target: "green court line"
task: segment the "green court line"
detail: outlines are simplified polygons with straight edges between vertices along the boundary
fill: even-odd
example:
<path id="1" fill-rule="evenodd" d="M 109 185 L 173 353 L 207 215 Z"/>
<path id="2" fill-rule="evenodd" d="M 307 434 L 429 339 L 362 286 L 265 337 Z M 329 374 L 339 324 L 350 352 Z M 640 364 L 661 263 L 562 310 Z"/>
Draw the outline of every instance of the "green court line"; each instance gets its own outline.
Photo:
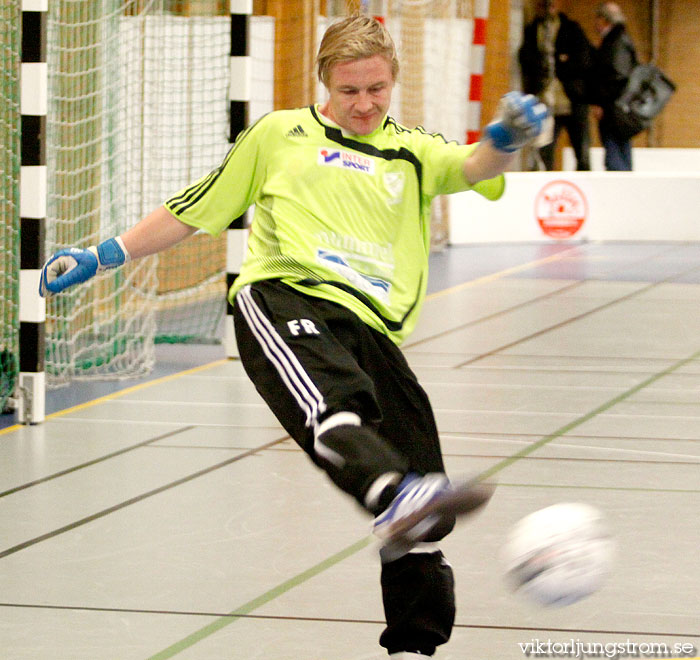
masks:
<path id="1" fill-rule="evenodd" d="M 147 659 L 150 660 L 165 660 L 176 655 L 236 621 L 241 617 L 250 613 L 367 547 L 373 540 L 373 536 L 368 536 L 351 545 L 314 566 L 282 583 L 188 636 Z M 491 468 L 479 474 L 476 479 L 480 481 L 490 478 L 514 463 L 609 409 L 669 374 L 691 362 L 700 358 L 699 350 L 636 385 L 555 431 L 496 464 Z"/>
<path id="2" fill-rule="evenodd" d="M 547 444 L 596 417 L 657 381 L 700 357 L 700 349 L 690 356 L 679 361 L 665 369 L 651 376 L 587 413 L 573 420 L 559 429 L 501 461 L 489 469 L 480 474 L 478 478 L 482 480 L 487 479 L 524 457 L 531 454 Z"/>
<path id="3" fill-rule="evenodd" d="M 372 542 L 374 537 L 367 536 L 305 571 L 282 583 L 220 618 L 160 652 L 152 656 L 147 660 L 163 660 L 170 658 L 192 646 L 214 633 L 218 631 L 280 596 L 297 586 L 305 582 L 365 548 Z"/>

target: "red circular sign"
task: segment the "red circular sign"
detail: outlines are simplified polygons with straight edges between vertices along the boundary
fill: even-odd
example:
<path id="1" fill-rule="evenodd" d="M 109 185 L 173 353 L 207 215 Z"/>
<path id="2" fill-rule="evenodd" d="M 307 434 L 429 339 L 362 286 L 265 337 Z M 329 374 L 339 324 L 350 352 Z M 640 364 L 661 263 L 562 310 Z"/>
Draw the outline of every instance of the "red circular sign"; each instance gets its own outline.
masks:
<path id="1" fill-rule="evenodd" d="M 556 180 L 547 183 L 539 192 L 535 201 L 535 215 L 544 234 L 554 239 L 564 239 L 572 237 L 579 231 L 586 219 L 588 211 L 586 198 L 578 187 L 569 181 L 563 180 Z"/>

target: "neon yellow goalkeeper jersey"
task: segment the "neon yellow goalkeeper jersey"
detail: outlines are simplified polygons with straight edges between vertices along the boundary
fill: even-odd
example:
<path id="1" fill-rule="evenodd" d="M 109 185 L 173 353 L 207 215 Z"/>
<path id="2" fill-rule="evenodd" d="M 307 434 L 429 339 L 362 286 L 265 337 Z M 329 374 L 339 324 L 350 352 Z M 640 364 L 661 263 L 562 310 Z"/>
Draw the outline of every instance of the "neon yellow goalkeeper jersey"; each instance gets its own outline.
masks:
<path id="1" fill-rule="evenodd" d="M 164 202 L 167 209 L 183 222 L 216 236 L 252 204 L 256 204 L 244 263 L 228 294 L 231 301 L 241 287 L 259 280 L 278 279 L 307 294 L 334 301 L 352 310 L 366 323 L 400 344 L 414 328 L 426 292 L 430 234 L 430 203 L 435 196 L 471 189 L 463 177 L 462 162 L 475 146 L 460 145 L 418 128 L 409 130 L 388 117 L 368 136 L 348 136 L 314 107 L 272 112 L 241 133 L 220 167 Z M 488 199 L 498 199 L 504 191 L 503 175 L 472 187 Z"/>

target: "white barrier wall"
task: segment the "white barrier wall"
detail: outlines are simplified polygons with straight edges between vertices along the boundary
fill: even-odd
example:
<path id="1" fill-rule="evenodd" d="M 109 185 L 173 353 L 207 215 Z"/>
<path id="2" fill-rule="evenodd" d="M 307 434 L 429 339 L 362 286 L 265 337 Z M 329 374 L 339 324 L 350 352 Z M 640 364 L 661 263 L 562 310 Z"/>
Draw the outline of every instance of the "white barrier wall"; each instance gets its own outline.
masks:
<path id="1" fill-rule="evenodd" d="M 700 241 L 700 173 L 676 173 L 550 172 L 514 172 L 506 174 L 506 191 L 498 202 L 490 202 L 473 192 L 450 195 L 450 244 L 502 242 L 544 242 L 572 240 L 643 241 Z"/>
<path id="2" fill-rule="evenodd" d="M 700 149 L 694 148 L 655 148 L 633 147 L 632 152 L 633 171 L 638 172 L 700 172 Z M 593 147 L 589 150 L 591 171 L 604 171 L 604 149 L 600 147 Z M 564 147 L 562 151 L 562 170 L 571 171 L 576 169 L 575 159 L 572 147 Z"/>

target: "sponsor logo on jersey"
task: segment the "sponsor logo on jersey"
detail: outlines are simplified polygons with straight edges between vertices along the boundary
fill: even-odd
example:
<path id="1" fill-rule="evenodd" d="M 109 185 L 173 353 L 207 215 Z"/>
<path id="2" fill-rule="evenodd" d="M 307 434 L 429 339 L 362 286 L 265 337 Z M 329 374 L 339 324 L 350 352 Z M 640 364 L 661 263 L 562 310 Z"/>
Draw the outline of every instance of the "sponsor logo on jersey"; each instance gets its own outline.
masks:
<path id="1" fill-rule="evenodd" d="M 331 166 L 361 172 L 368 174 L 374 174 L 375 168 L 374 160 L 365 156 L 344 150 L 324 148 L 320 148 L 318 154 L 318 164 L 324 166 Z"/>
<path id="2" fill-rule="evenodd" d="M 403 193 L 405 182 L 405 178 L 403 172 L 386 172 L 384 175 L 384 185 L 389 195 L 389 204 L 397 204 L 401 202 L 403 198 Z"/>
<path id="3" fill-rule="evenodd" d="M 371 295 L 384 302 L 388 302 L 391 289 L 391 283 L 387 280 L 383 278 L 358 271 L 350 262 L 351 256 L 338 254 L 318 247 L 317 252 L 317 258 L 319 262 L 342 276 L 360 290 Z"/>

